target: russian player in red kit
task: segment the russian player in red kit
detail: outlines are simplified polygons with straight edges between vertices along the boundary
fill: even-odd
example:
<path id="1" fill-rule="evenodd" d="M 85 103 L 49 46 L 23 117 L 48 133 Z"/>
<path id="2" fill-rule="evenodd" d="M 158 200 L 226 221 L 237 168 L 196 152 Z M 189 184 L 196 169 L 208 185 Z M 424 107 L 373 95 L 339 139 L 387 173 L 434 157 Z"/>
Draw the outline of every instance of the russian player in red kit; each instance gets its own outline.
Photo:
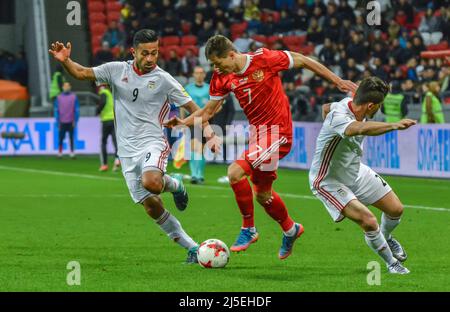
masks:
<path id="1" fill-rule="evenodd" d="M 210 38 L 206 45 L 205 54 L 215 68 L 210 84 L 210 100 L 204 108 L 182 120 L 175 117 L 165 124 L 169 127 L 180 125 L 192 126 L 196 117 L 201 117 L 204 122 L 212 118 L 227 95 L 233 92 L 250 123 L 250 132 L 248 148 L 240 158 L 232 163 L 228 169 L 228 178 L 243 218 L 242 228 L 236 241 L 230 249 L 235 252 L 246 250 L 250 244 L 256 242 L 259 236 L 254 223 L 253 195 L 273 219 L 279 223 L 283 231 L 282 244 L 278 255 L 280 259 L 285 259 L 291 254 L 294 242 L 303 232 L 303 226 L 292 220 L 283 201 L 271 186 L 277 177 L 278 161 L 290 152 L 292 141 L 292 121 L 288 99 L 282 87 L 279 72 L 291 68 L 305 67 L 333 83 L 342 91 L 356 91 L 356 86 L 353 82 L 343 80 L 319 63 L 299 53 L 261 49 L 249 54 L 239 53 L 228 38 L 218 35 Z M 204 133 L 209 138 L 214 138 L 214 133 Z M 253 190 L 247 178 L 253 183 Z"/>

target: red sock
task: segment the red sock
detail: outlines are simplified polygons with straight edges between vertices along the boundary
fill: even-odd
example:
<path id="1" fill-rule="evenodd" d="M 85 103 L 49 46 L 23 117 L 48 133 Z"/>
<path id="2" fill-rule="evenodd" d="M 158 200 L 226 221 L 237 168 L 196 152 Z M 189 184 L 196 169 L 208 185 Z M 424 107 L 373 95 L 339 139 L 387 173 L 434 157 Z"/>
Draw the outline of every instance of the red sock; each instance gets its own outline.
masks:
<path id="1" fill-rule="evenodd" d="M 287 209 L 284 203 L 278 194 L 272 189 L 272 197 L 267 202 L 263 204 L 266 212 L 276 221 L 277 221 L 285 232 L 291 229 L 294 224 L 294 222 L 288 214 Z"/>
<path id="2" fill-rule="evenodd" d="M 243 227 L 254 227 L 254 215 L 253 194 L 252 189 L 246 177 L 238 182 L 230 185 L 234 191 L 235 197 L 243 218 Z"/>

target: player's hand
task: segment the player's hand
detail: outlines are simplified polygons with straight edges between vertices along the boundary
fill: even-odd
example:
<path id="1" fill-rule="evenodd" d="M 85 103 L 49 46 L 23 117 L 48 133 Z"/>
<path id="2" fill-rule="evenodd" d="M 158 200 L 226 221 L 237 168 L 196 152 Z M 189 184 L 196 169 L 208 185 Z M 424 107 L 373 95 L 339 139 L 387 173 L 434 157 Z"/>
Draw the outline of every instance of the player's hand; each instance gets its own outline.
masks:
<path id="1" fill-rule="evenodd" d="M 207 140 L 206 144 L 211 151 L 216 154 L 217 154 L 221 151 L 221 147 L 223 142 L 222 138 L 221 138 L 216 135 L 214 135 L 214 136 Z"/>
<path id="2" fill-rule="evenodd" d="M 353 82 L 349 80 L 342 80 L 342 79 L 337 83 L 337 87 L 340 91 L 345 92 L 350 92 L 354 94 L 356 91 L 358 87 L 358 85 Z"/>
<path id="3" fill-rule="evenodd" d="M 169 128 L 173 128 L 177 126 L 184 125 L 184 121 L 176 116 L 163 123 L 163 126 Z"/>
<path id="4" fill-rule="evenodd" d="M 402 120 L 396 123 L 395 123 L 397 131 L 398 130 L 403 130 L 407 129 L 412 126 L 416 124 L 417 122 L 416 120 L 408 119 L 402 119 Z"/>
<path id="5" fill-rule="evenodd" d="M 52 43 L 50 50 L 49 48 L 49 53 L 53 55 L 54 58 L 58 61 L 63 63 L 64 62 L 68 59 L 69 59 L 71 52 L 71 44 L 69 41 L 66 46 L 62 43 L 58 41 L 56 43 Z"/>

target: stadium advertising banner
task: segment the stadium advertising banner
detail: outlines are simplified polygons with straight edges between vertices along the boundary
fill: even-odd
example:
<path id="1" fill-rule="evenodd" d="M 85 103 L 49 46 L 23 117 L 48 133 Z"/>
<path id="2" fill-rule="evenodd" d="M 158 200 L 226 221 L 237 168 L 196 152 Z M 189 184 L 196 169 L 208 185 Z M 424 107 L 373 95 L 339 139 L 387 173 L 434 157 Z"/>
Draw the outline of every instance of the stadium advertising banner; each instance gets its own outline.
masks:
<path id="1" fill-rule="evenodd" d="M 396 175 L 450 178 L 450 125 L 417 125 L 405 131 L 397 131 L 376 137 L 366 137 L 364 145 L 364 162 L 379 173 Z M 0 119 L 0 132 L 2 136 L 0 140 L 0 155 L 45 155 L 58 154 L 58 128 L 53 118 L 18 118 L 16 119 Z M 280 162 L 282 167 L 302 169 L 309 169 L 315 148 L 316 139 L 321 127 L 321 123 L 311 123 L 295 122 L 293 132 L 293 143 L 291 152 Z M 75 153 L 80 154 L 98 154 L 100 147 L 100 131 L 101 123 L 97 117 L 84 117 L 79 120 L 75 132 Z M 20 133 L 24 135 L 23 139 L 11 138 L 3 138 L 3 133 Z M 240 131 L 246 132 L 246 123 L 236 121 L 235 125 L 239 125 Z M 64 143 L 64 151 L 68 151 L 68 136 Z M 244 147 L 239 145 L 236 150 L 242 151 Z M 113 151 L 110 141 L 108 150 Z"/>
<path id="2" fill-rule="evenodd" d="M 0 140 L 0 155 L 49 155 L 58 153 L 58 141 L 59 133 L 57 125 L 54 118 L 16 118 L 12 119 L 0 119 L 0 133 L 2 134 Z M 74 146 L 76 154 L 94 154 L 99 153 L 100 148 L 101 124 L 99 118 L 93 117 L 82 117 L 78 122 L 74 132 Z M 10 134 L 24 134 L 23 139 L 11 138 L 4 138 L 5 133 Z M 63 145 L 63 151 L 67 152 L 69 148 L 68 134 L 67 133 Z"/>

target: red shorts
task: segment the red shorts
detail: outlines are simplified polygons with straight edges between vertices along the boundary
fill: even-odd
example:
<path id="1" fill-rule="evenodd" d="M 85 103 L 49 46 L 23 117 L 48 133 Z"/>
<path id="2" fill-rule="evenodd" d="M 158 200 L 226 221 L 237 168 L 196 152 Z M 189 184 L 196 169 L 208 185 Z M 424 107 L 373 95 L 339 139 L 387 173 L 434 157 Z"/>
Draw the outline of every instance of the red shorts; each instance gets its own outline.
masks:
<path id="1" fill-rule="evenodd" d="M 265 192 L 271 190 L 273 181 L 277 179 L 277 171 L 279 163 L 279 160 L 283 158 L 290 152 L 292 144 L 292 137 L 289 135 L 257 135 L 250 139 L 248 148 L 236 162 L 240 166 L 244 169 L 245 173 L 249 176 L 254 186 L 256 192 Z"/>

